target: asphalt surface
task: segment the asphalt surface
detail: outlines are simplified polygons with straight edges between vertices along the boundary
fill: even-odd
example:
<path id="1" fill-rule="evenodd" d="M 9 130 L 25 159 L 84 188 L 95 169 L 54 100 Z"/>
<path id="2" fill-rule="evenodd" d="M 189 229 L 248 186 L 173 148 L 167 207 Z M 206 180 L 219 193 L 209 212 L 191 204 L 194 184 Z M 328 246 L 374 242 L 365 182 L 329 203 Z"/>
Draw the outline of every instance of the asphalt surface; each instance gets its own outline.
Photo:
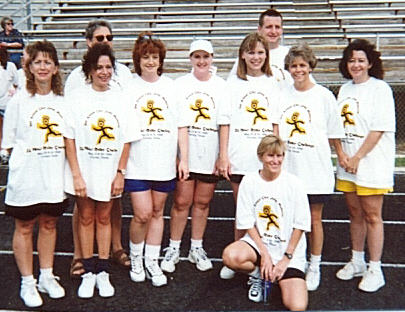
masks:
<path id="1" fill-rule="evenodd" d="M 168 275 L 169 285 L 159 288 L 153 287 L 150 282 L 135 283 L 130 280 L 128 270 L 112 265 L 111 280 L 116 290 L 116 296 L 107 299 L 99 297 L 96 290 L 94 298 L 85 300 L 77 297 L 78 280 L 70 280 L 68 272 L 71 260 L 72 244 L 70 209 L 59 221 L 54 271 L 66 291 L 65 299 L 53 300 L 42 294 L 44 302 L 43 307 L 32 310 L 49 311 L 255 311 L 284 310 L 277 285 L 273 286 L 270 299 L 267 304 L 250 302 L 247 297 L 246 275 L 238 274 L 233 280 L 220 280 L 219 274 L 222 249 L 233 240 L 233 228 L 234 206 L 228 183 L 220 183 L 211 205 L 210 216 L 203 245 L 214 264 L 214 270 L 202 273 L 186 260 L 189 248 L 190 230 L 189 223 L 186 229 L 181 250 L 181 260 L 175 272 Z M 405 218 L 404 210 L 405 196 L 405 175 L 396 175 L 395 195 L 385 196 L 383 213 L 385 224 L 385 243 L 383 261 L 386 286 L 376 293 L 368 294 L 357 289 L 359 278 L 349 281 L 341 281 L 335 278 L 336 271 L 350 258 L 350 242 L 348 216 L 343 196 L 337 193 L 325 207 L 324 216 L 325 241 L 322 262 L 322 280 L 318 291 L 310 292 L 308 310 L 334 311 L 339 310 L 405 310 L 405 246 L 404 242 Z M 0 285 L 0 310 L 28 310 L 19 297 L 20 276 L 15 263 L 11 246 L 14 223 L 12 218 L 4 216 L 4 192 L 0 193 L 0 262 L 2 281 Z M 132 211 L 128 196 L 123 196 L 124 212 L 122 238 L 124 246 L 128 246 L 128 228 Z M 163 247 L 168 245 L 169 221 L 166 217 Z M 4 185 L 6 180 L 4 167 L 0 172 L 0 185 Z M 165 208 L 165 217 L 169 216 L 170 197 Z M 38 276 L 38 261 L 36 255 L 34 271 Z"/>

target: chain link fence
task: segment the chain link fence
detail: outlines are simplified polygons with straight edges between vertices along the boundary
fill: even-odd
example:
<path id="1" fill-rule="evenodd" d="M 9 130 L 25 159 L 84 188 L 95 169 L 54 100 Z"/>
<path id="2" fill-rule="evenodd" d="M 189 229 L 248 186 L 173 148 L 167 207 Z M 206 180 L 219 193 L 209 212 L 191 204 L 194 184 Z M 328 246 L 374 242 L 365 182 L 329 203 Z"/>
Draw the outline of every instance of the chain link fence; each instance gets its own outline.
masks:
<path id="1" fill-rule="evenodd" d="M 389 83 L 393 91 L 396 109 L 396 145 L 397 153 L 405 154 L 405 108 L 404 110 L 405 104 L 405 84 L 401 83 Z M 335 95 L 337 97 L 338 92 L 340 88 L 341 84 L 323 84 L 324 86 L 329 88 Z"/>

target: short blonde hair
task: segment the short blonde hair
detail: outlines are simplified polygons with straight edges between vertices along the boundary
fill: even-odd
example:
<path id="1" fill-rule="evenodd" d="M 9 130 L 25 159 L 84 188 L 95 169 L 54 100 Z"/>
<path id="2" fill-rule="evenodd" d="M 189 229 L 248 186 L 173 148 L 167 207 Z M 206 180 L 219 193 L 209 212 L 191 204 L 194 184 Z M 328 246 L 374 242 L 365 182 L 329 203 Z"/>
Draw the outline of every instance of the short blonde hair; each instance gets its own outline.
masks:
<path id="1" fill-rule="evenodd" d="M 303 60 L 308 63 L 311 69 L 315 68 L 317 64 L 317 59 L 313 51 L 309 46 L 309 45 L 305 43 L 300 45 L 291 47 L 288 53 L 285 58 L 285 70 L 287 70 L 288 72 L 289 67 L 294 60 L 298 57 L 302 57 Z"/>
<path id="2" fill-rule="evenodd" d="M 285 144 L 282 139 L 278 136 L 271 134 L 273 135 L 268 135 L 262 138 L 257 148 L 257 155 L 259 159 L 265 154 L 263 153 L 269 152 L 273 154 L 285 154 L 286 147 Z"/>

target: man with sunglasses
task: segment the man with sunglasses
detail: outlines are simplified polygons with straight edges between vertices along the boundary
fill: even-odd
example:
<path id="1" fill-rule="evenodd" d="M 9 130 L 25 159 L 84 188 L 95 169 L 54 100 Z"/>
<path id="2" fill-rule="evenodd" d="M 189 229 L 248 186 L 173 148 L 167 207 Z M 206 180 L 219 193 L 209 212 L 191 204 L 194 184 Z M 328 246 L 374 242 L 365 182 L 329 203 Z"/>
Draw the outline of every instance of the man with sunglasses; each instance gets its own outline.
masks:
<path id="1" fill-rule="evenodd" d="M 127 254 L 122 247 L 121 236 L 121 227 L 122 209 L 120 199 L 113 200 L 113 207 L 111 211 L 111 237 L 112 243 L 111 252 L 113 261 L 125 267 L 130 268 L 130 260 Z M 113 41 L 112 29 L 110 23 L 104 20 L 94 20 L 89 22 L 85 30 L 86 41 L 88 48 L 92 47 L 94 44 L 99 43 L 108 44 L 112 49 Z M 74 247 L 74 257 L 71 265 L 70 272 L 71 278 L 78 278 L 84 272 L 81 260 L 82 256 L 80 250 L 80 243 L 78 239 L 78 223 L 79 221 L 76 206 L 75 206 L 72 220 Z M 128 67 L 117 62 L 115 64 L 115 70 L 110 81 L 110 88 L 119 88 L 117 89 L 123 91 L 127 88 L 126 84 L 132 80 L 132 75 Z M 78 65 L 70 74 L 67 78 L 65 84 L 65 95 L 71 93 L 76 88 L 81 87 L 87 83 L 82 67 Z"/>
<path id="2" fill-rule="evenodd" d="M 9 50 L 19 50 L 23 49 L 24 45 L 22 34 L 16 29 L 14 29 L 14 22 L 10 17 L 6 16 L 1 19 L 1 26 L 3 30 L 0 34 L 0 47 L 4 47 L 8 50 L 9 54 L 9 60 L 15 64 L 17 68 L 21 68 L 21 63 L 20 61 L 22 54 L 21 52 L 13 52 Z"/>

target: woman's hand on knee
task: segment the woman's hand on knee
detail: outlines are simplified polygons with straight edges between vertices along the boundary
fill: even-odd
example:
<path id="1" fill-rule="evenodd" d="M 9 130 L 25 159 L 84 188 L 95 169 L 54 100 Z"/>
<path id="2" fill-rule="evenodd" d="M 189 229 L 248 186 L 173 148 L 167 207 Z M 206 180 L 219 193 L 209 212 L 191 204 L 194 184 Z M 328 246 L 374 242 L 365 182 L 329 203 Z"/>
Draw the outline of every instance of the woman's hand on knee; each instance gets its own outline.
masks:
<path id="1" fill-rule="evenodd" d="M 273 280 L 273 263 L 271 257 L 267 251 L 266 249 L 266 252 L 263 253 L 262 251 L 261 256 L 261 263 L 260 265 L 261 277 L 266 280 Z"/>

